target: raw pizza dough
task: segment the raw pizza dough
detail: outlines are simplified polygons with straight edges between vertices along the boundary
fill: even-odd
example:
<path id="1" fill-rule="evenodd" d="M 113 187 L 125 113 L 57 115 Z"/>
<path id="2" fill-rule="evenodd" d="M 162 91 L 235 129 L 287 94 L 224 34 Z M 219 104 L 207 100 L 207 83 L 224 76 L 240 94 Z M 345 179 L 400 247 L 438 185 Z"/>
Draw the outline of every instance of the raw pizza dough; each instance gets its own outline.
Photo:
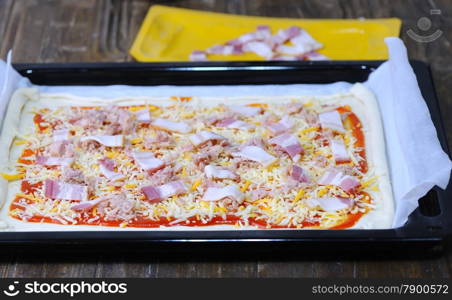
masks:
<path id="1" fill-rule="evenodd" d="M 245 105 L 252 103 L 289 103 L 295 99 L 303 103 L 316 102 L 327 105 L 331 104 L 340 106 L 349 105 L 362 122 L 365 137 L 367 161 L 369 168 L 368 173 L 377 178 L 377 190 L 369 193 L 373 199 L 374 208 L 360 219 L 352 228 L 375 229 L 391 228 L 394 212 L 394 204 L 386 158 L 384 134 L 376 100 L 371 92 L 361 84 L 356 84 L 350 89 L 349 93 L 315 97 L 311 96 L 243 97 L 211 97 L 193 98 L 187 105 L 212 106 L 223 104 Z M 33 112 L 42 108 L 56 108 L 60 106 L 82 106 L 101 106 L 111 104 L 122 106 L 149 104 L 165 106 L 175 103 L 167 97 L 141 97 L 110 99 L 94 98 L 83 98 L 65 94 L 39 94 L 38 89 L 23 89 L 16 90 L 12 98 L 4 121 L 2 133 L 0 140 L 0 162 L 1 172 L 9 173 L 14 172 L 15 163 L 24 146 L 14 144 L 14 140 L 34 132 Z M 245 229 L 256 230 L 255 226 L 245 226 L 219 225 L 194 227 L 178 226 L 159 228 L 127 228 L 99 226 L 77 225 L 62 225 L 46 223 L 28 223 L 13 218 L 8 215 L 9 206 L 20 189 L 20 180 L 9 182 L 0 177 L 0 199 L 2 207 L 0 218 L 0 225 L 4 230 L 27 231 L 54 230 L 178 230 L 230 230 Z"/>

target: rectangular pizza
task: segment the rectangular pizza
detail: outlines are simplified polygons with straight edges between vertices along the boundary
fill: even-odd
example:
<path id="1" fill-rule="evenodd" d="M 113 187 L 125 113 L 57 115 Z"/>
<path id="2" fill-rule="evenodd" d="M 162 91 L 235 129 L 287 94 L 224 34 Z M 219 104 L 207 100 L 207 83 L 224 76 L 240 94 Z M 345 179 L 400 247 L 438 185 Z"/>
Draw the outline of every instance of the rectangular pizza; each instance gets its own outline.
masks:
<path id="1" fill-rule="evenodd" d="M 2 204 L 1 227 L 7 230 L 173 230 L 307 229 L 390 228 L 392 223 L 394 206 L 386 159 L 384 136 L 377 103 L 371 92 L 361 84 L 355 84 L 348 93 L 325 96 L 167 97 L 126 97 L 113 99 L 75 96 L 67 94 L 41 94 L 35 89 L 18 89 L 13 96 L 4 120 L 0 146 L 1 188 L 0 200 Z"/>

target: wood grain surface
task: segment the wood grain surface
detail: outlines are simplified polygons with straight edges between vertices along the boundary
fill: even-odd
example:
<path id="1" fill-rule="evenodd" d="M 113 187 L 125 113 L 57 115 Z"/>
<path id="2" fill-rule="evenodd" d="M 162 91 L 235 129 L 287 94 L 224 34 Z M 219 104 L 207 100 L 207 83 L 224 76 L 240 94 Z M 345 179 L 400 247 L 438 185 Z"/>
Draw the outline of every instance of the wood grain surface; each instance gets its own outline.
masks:
<path id="1" fill-rule="evenodd" d="M 155 1 L 133 0 L 128 1 L 102 0 L 97 1 L 85 0 L 0 0 L 0 58 L 4 58 L 9 48 L 14 50 L 14 62 L 67 62 L 132 61 L 128 50 L 150 5 L 160 4 L 211 11 L 248 15 L 303 18 L 356 18 L 397 17 L 403 20 L 402 37 L 408 47 L 411 58 L 428 62 L 431 66 L 445 124 L 449 137 L 449 145 L 452 145 L 452 92 L 452 58 L 451 53 L 452 31 L 452 2 L 448 0 L 296 0 L 201 0 Z M 408 278 L 443 278 L 452 276 L 452 249 L 450 242 L 444 254 L 434 258 L 419 258 L 407 256 L 402 259 L 350 259 L 334 257 L 334 248 L 329 259 L 306 256 L 238 259 L 228 258 L 204 259 L 181 255 L 177 259 L 148 255 L 70 255 L 57 257 L 25 255 L 18 253 L 7 253 L 0 258 L 0 276 L 5 277 L 223 277 L 305 277 Z M 410 28 L 417 29 L 416 24 L 420 17 L 429 17 L 430 9 L 440 9 L 441 13 L 434 25 L 443 31 L 443 36 L 431 43 L 419 43 L 408 37 L 406 31 Z"/>

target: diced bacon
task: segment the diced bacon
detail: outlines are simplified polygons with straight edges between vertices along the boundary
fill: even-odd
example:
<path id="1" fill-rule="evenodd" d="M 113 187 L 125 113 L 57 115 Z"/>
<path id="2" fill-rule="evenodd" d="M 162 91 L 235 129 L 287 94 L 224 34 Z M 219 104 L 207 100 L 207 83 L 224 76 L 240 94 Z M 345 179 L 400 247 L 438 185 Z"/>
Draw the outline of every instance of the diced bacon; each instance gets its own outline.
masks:
<path id="1" fill-rule="evenodd" d="M 345 145 L 343 141 L 342 140 L 334 139 L 330 139 L 330 144 L 333 154 L 336 163 L 349 162 L 350 158 Z"/>
<path id="2" fill-rule="evenodd" d="M 205 192 L 201 200 L 206 201 L 218 201 L 226 198 L 240 202 L 244 201 L 244 196 L 243 194 L 236 185 L 229 185 L 220 188 L 216 187 L 209 187 Z"/>
<path id="3" fill-rule="evenodd" d="M 83 185 L 65 183 L 63 182 L 59 182 L 55 180 L 47 179 L 45 182 L 45 196 L 52 199 L 60 199 L 78 201 L 86 201 L 88 194 L 88 190 L 87 186 Z"/>
<path id="4" fill-rule="evenodd" d="M 342 189 L 347 192 L 349 192 L 361 184 L 359 182 L 355 177 L 349 175 L 345 175 L 341 172 L 336 170 L 331 170 L 333 171 L 328 171 L 318 180 L 318 184 L 321 185 L 333 185 L 338 186 Z"/>
<path id="5" fill-rule="evenodd" d="M 153 186 L 146 186 L 142 188 L 142 190 L 148 202 L 154 203 L 159 202 L 169 197 L 185 193 L 188 191 L 185 185 L 182 181 L 173 181 L 166 184 L 157 187 Z"/>
<path id="6" fill-rule="evenodd" d="M 151 120 L 151 116 L 149 111 L 146 107 L 145 109 L 139 110 L 135 112 L 136 118 L 138 122 L 145 123 L 149 123 Z"/>
<path id="7" fill-rule="evenodd" d="M 252 41 L 247 43 L 243 45 L 243 50 L 248 52 L 252 52 L 266 59 L 270 59 L 273 55 L 273 51 L 271 46 L 269 43 L 256 41 Z"/>
<path id="8" fill-rule="evenodd" d="M 257 30 L 255 31 L 255 35 L 256 39 L 261 40 L 269 40 L 271 37 L 272 36 L 270 27 L 267 25 L 259 25 L 258 27 L 257 25 Z"/>
<path id="9" fill-rule="evenodd" d="M 303 55 L 303 56 L 306 60 L 315 61 L 319 61 L 330 60 L 330 58 L 326 56 L 315 51 L 311 51 Z"/>
<path id="10" fill-rule="evenodd" d="M 343 177 L 341 181 L 340 186 L 344 191 L 349 192 L 360 185 L 359 181 L 355 178 L 355 177 L 347 175 Z"/>
<path id="11" fill-rule="evenodd" d="M 298 54 L 303 54 L 308 53 L 321 48 L 323 47 L 323 45 L 315 40 L 308 32 L 302 29 L 303 30 L 300 30 L 298 34 L 290 39 L 295 48 L 299 51 Z"/>
<path id="12" fill-rule="evenodd" d="M 285 116 L 279 122 L 273 123 L 268 124 L 267 127 L 274 135 L 276 135 L 280 134 L 289 130 L 293 127 L 293 122 L 289 117 Z"/>
<path id="13" fill-rule="evenodd" d="M 318 180 L 318 184 L 321 185 L 332 185 L 339 186 L 342 178 L 343 177 L 343 173 L 335 170 L 331 170 L 333 171 L 329 171 L 325 172 L 323 176 Z"/>
<path id="14" fill-rule="evenodd" d="M 273 138 L 269 140 L 269 143 L 272 144 L 276 145 L 284 151 L 295 161 L 299 159 L 301 154 L 303 154 L 304 150 L 301 145 L 299 141 L 295 135 L 285 133 Z"/>
<path id="15" fill-rule="evenodd" d="M 88 211 L 99 204 L 100 202 L 108 200 L 110 198 L 107 196 L 103 196 L 105 197 L 99 197 L 93 200 L 88 201 L 84 201 L 71 206 L 71 209 L 77 211 Z"/>
<path id="16" fill-rule="evenodd" d="M 67 129 L 61 129 L 59 130 L 54 130 L 53 133 L 53 141 L 55 142 L 68 140 L 69 138 L 69 130 Z"/>
<path id="17" fill-rule="evenodd" d="M 331 129 L 340 132 L 345 132 L 345 127 L 344 129 L 340 114 L 337 110 L 332 110 L 334 111 L 324 112 L 319 114 L 319 120 L 322 128 L 325 129 Z"/>
<path id="18" fill-rule="evenodd" d="M 216 179 L 234 179 L 232 180 L 238 179 L 238 175 L 235 173 L 225 168 L 221 168 L 211 165 L 207 165 L 204 169 L 205 174 L 207 178 Z"/>
<path id="19" fill-rule="evenodd" d="M 164 167 L 165 163 L 161 160 L 154 157 L 154 155 L 150 152 L 133 152 L 132 156 L 137 164 L 144 170 L 149 173 L 152 173 Z"/>
<path id="20" fill-rule="evenodd" d="M 67 158 L 55 157 L 51 157 L 37 156 L 36 159 L 36 164 L 40 165 L 51 166 L 67 166 L 71 165 L 74 160 L 74 158 Z"/>
<path id="21" fill-rule="evenodd" d="M 193 50 L 189 58 L 191 62 L 192 61 L 207 61 L 207 56 L 205 51 L 195 50 Z"/>
<path id="22" fill-rule="evenodd" d="M 254 126 L 246 122 L 239 120 L 236 119 L 232 117 L 228 117 L 230 118 L 226 118 L 216 123 L 216 126 L 221 127 L 236 129 L 241 129 L 245 130 L 253 128 L 255 128 Z"/>
<path id="23" fill-rule="evenodd" d="M 225 137 L 209 131 L 199 131 L 198 133 L 187 136 L 192 143 L 192 144 L 197 147 L 202 145 L 209 141 L 223 141 L 227 139 Z"/>
<path id="24" fill-rule="evenodd" d="M 293 165 L 291 172 L 291 178 L 298 182 L 309 182 L 309 179 L 306 173 L 303 168 L 296 165 Z"/>
<path id="25" fill-rule="evenodd" d="M 209 54 L 216 54 L 225 55 L 238 54 L 240 54 L 236 52 L 240 52 L 239 49 L 238 45 L 215 45 L 214 47 L 208 48 L 206 52 Z"/>
<path id="26" fill-rule="evenodd" d="M 275 157 L 267 153 L 266 151 L 259 147 L 255 146 L 246 146 L 239 152 L 233 153 L 233 155 L 239 157 L 244 158 L 244 159 L 253 161 L 258 162 L 265 166 L 268 166 L 272 164 L 276 161 Z"/>
<path id="27" fill-rule="evenodd" d="M 317 207 L 318 206 L 325 211 L 331 212 L 351 208 L 353 205 L 353 200 L 348 198 L 334 197 L 331 197 L 327 198 L 311 198 L 306 200 L 307 205 L 313 208 Z"/>
<path id="28" fill-rule="evenodd" d="M 284 30 L 282 29 L 277 32 L 275 36 L 274 34 L 271 39 L 272 43 L 276 46 L 284 43 L 300 34 L 301 29 L 296 26 L 292 26 Z"/>
<path id="29" fill-rule="evenodd" d="M 80 139 L 82 142 L 87 141 L 95 141 L 105 146 L 112 147 L 122 147 L 124 142 L 124 136 L 122 135 L 104 135 L 102 136 L 91 136 L 83 137 Z"/>
<path id="30" fill-rule="evenodd" d="M 113 181 L 119 180 L 124 178 L 125 176 L 122 174 L 118 173 L 114 171 L 115 165 L 115 163 L 113 159 L 105 158 L 99 160 L 100 169 L 103 175 L 107 178 Z"/>
<path id="31" fill-rule="evenodd" d="M 158 129 L 159 129 L 172 132 L 184 133 L 188 133 L 192 131 L 192 129 L 188 124 L 181 122 L 176 122 L 165 119 L 159 118 L 153 120 L 151 123 L 152 126 Z"/>
<path id="32" fill-rule="evenodd" d="M 235 105 L 232 105 L 228 106 L 231 111 L 238 114 L 248 117 L 253 117 L 258 115 L 262 112 L 262 108 L 261 107 L 249 106 Z"/>

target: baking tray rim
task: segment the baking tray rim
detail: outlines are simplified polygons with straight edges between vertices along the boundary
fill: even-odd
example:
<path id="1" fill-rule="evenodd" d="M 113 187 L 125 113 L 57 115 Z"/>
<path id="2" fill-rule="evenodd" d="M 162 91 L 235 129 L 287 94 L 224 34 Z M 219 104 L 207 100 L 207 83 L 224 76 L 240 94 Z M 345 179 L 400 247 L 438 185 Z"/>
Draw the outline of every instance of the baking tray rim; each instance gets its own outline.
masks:
<path id="1" fill-rule="evenodd" d="M 401 227 L 392 229 L 360 229 L 338 230 L 267 230 L 263 229 L 255 230 L 248 230 L 216 231 L 212 230 L 166 231 L 25 231 L 21 232 L 9 231 L 0 232 L 0 244 L 24 244 L 38 242 L 96 242 L 100 243 L 108 241 L 171 242 L 262 242 L 294 242 L 298 241 L 307 242 L 343 241 L 372 242 L 441 242 L 450 231 L 450 224 L 444 220 L 451 212 L 450 205 L 447 210 L 436 216 L 430 217 L 422 216 L 425 222 L 414 224 L 408 223 Z M 345 70 L 349 69 L 358 70 L 369 73 L 384 61 L 323 61 L 319 62 L 216 62 L 190 63 L 183 62 L 147 63 L 54 63 L 48 64 L 22 63 L 13 65 L 23 76 L 30 77 L 42 74 L 53 74 L 61 72 L 81 72 L 87 74 L 93 71 L 103 70 L 104 72 L 121 71 L 127 70 L 129 74 L 138 71 L 189 72 L 212 71 L 219 72 L 242 71 L 294 70 L 303 71 L 322 71 L 326 69 L 334 69 Z M 439 138 L 444 150 L 448 153 L 446 138 L 438 103 L 429 68 L 425 63 L 418 61 L 411 61 L 414 70 L 419 79 L 422 92 L 428 92 L 428 97 L 424 96 L 431 113 L 435 114 L 434 123 L 437 129 Z M 452 194 L 451 187 L 444 192 L 435 187 L 438 193 Z"/>

